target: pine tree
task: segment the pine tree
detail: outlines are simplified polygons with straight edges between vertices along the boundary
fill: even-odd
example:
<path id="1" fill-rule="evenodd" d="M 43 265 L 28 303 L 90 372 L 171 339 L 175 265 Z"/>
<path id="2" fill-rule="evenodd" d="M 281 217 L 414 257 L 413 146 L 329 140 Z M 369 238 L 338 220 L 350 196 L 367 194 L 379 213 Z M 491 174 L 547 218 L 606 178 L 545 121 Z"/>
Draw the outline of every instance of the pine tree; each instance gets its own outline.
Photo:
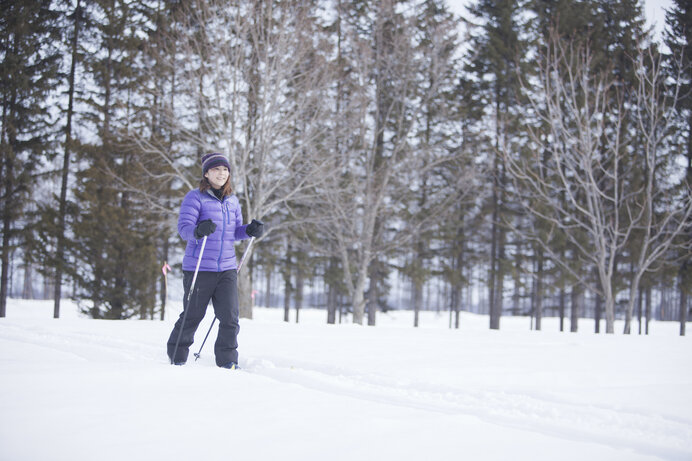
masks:
<path id="1" fill-rule="evenodd" d="M 144 318 L 153 307 L 157 269 L 155 243 L 157 218 L 149 211 L 149 204 L 142 201 L 117 178 L 130 178 L 138 174 L 137 163 L 139 152 L 132 148 L 124 135 L 137 128 L 133 123 L 141 109 L 137 91 L 142 87 L 143 79 L 140 63 L 142 46 L 142 30 L 147 19 L 143 12 L 133 9 L 126 2 L 103 0 L 94 5 L 98 10 L 94 17 L 100 19 L 94 27 L 100 50 L 87 58 L 86 66 L 97 88 L 87 100 L 91 111 L 83 117 L 92 123 L 99 140 L 80 150 L 80 160 L 88 166 L 77 175 L 77 185 L 74 192 L 78 213 L 74 218 L 74 242 L 70 249 L 76 261 L 70 273 L 78 283 L 80 291 L 76 294 L 77 300 L 89 302 L 83 310 L 95 318 L 124 319 L 138 314 Z"/>
<path id="2" fill-rule="evenodd" d="M 688 0 L 674 0 L 672 6 L 666 13 L 666 28 L 664 34 L 664 41 L 670 51 L 665 57 L 670 79 L 676 83 L 680 95 L 676 109 L 680 123 L 680 135 L 676 141 L 680 152 L 684 152 L 686 168 L 685 178 L 680 186 L 688 188 L 692 187 L 692 3 Z M 692 257 L 688 251 L 687 256 L 683 255 L 678 272 L 678 281 L 680 296 L 679 316 L 680 326 L 680 334 L 685 336 L 688 317 L 688 300 L 691 293 L 692 279 Z M 687 226 L 687 231 L 683 237 L 692 243 L 692 221 Z"/>
<path id="3" fill-rule="evenodd" d="M 142 10 L 148 19 L 145 28 L 147 35 L 143 56 L 142 85 L 138 88 L 139 96 L 145 100 L 144 109 L 139 111 L 128 137 L 124 141 L 137 155 L 127 176 L 118 178 L 121 184 L 131 190 L 138 201 L 149 204 L 148 214 L 151 218 L 150 227 L 157 250 L 156 257 L 162 267 L 174 258 L 179 237 L 177 231 L 174 211 L 187 189 L 179 179 L 188 173 L 185 166 L 186 148 L 179 143 L 180 134 L 168 121 L 164 114 L 174 113 L 182 107 L 181 73 L 180 69 L 184 64 L 177 57 L 178 43 L 175 31 L 184 23 L 183 5 L 174 0 L 159 0 L 152 3 L 151 8 Z M 168 293 L 166 275 L 159 272 L 159 318 L 164 321 Z M 149 315 L 153 318 L 154 313 L 152 309 Z M 192 167 L 197 171 L 198 165 Z"/>
<path id="4" fill-rule="evenodd" d="M 0 22 L 0 90 L 2 97 L 2 112 L 0 146 L 0 213 L 2 242 L 1 253 L 0 298 L 0 317 L 6 316 L 6 301 L 8 294 L 8 274 L 11 251 L 22 231 L 17 227 L 26 204 L 33 195 L 42 192 L 39 187 L 31 185 L 37 181 L 35 174 L 40 172 L 41 159 L 48 157 L 52 149 L 50 143 L 53 134 L 49 102 L 57 83 L 60 55 L 55 43 L 59 42 L 58 14 L 52 10 L 50 1 L 19 2 L 2 0 L 0 4 L 2 15 Z"/>
<path id="5" fill-rule="evenodd" d="M 503 306 L 504 277 L 507 272 L 507 230 L 503 223 L 509 219 L 508 200 L 509 184 L 502 157 L 517 149 L 514 136 L 517 132 L 519 98 L 518 64 L 526 51 L 517 17 L 522 5 L 511 0 L 480 0 L 469 10 L 483 24 L 479 33 L 472 41 L 473 57 L 468 63 L 466 71 L 475 77 L 476 89 L 481 99 L 490 110 L 486 120 L 493 130 L 487 132 L 488 144 L 484 147 L 482 155 L 492 167 L 488 180 L 491 184 L 491 201 L 487 203 L 490 229 L 490 248 L 488 278 L 490 329 L 499 329 Z"/>
<path id="6" fill-rule="evenodd" d="M 430 0 L 423 3 L 416 19 L 417 35 L 421 37 L 416 49 L 419 69 L 418 86 L 421 90 L 422 113 L 413 133 L 417 140 L 415 152 L 417 166 L 414 173 L 404 179 L 411 184 L 403 200 L 409 203 L 403 210 L 402 220 L 413 223 L 417 221 L 425 223 L 416 233 L 411 246 L 403 250 L 410 254 L 410 262 L 402 270 L 411 279 L 414 316 L 414 326 L 419 326 L 419 312 L 423 307 L 423 288 L 433 275 L 431 263 L 435 258 L 434 241 L 440 239 L 448 221 L 461 201 L 461 197 L 454 196 L 455 186 L 462 182 L 460 178 L 469 178 L 468 172 L 458 171 L 450 177 L 450 170 L 458 163 L 461 151 L 457 149 L 455 136 L 459 102 L 454 98 L 460 65 L 455 54 L 458 49 L 457 31 L 459 23 L 442 2 Z"/>
<path id="7" fill-rule="evenodd" d="M 55 251 L 55 261 L 52 265 L 55 271 L 54 290 L 54 318 L 59 318 L 62 293 L 63 274 L 65 261 L 65 242 L 67 231 L 66 225 L 68 180 L 70 172 L 73 147 L 73 117 L 75 113 L 75 107 L 74 103 L 76 90 L 75 85 L 75 75 L 80 53 L 80 32 L 83 26 L 85 12 L 80 0 L 77 1 L 68 24 L 71 29 L 68 35 L 69 39 L 70 61 L 67 77 L 67 95 L 68 101 L 65 115 L 64 142 L 64 148 L 59 199 L 58 204 L 58 213 L 55 221 L 51 220 L 49 222 L 56 222 L 55 237 L 56 246 Z M 54 207 L 48 206 L 44 211 L 45 215 L 51 216 Z M 43 246 L 48 249 L 48 244 Z"/>

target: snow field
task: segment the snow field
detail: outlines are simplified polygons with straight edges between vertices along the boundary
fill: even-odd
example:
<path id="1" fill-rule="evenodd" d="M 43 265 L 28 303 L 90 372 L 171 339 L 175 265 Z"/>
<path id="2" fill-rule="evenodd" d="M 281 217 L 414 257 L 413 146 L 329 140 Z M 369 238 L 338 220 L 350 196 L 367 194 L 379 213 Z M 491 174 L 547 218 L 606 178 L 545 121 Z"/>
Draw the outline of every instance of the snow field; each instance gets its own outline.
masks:
<path id="1" fill-rule="evenodd" d="M 545 319 L 543 332 L 528 331 L 528 318 L 502 318 L 502 331 L 489 331 L 487 317 L 464 314 L 460 331 L 447 329 L 448 314 L 422 313 L 422 328 L 413 329 L 411 312 L 380 313 L 377 327 L 325 324 L 325 311 L 301 310 L 301 324 L 284 323 L 281 310 L 255 309 L 255 320 L 241 320 L 240 371 L 221 370 L 213 364 L 213 331 L 199 361 L 178 368 L 168 364 L 164 345 L 180 306 L 174 305 L 166 321 L 103 321 L 80 318 L 68 300 L 63 303 L 63 319 L 52 320 L 52 302 L 10 300 L 6 318 L 0 322 L 0 461 L 39 460 L 326 460 L 692 460 L 692 343 L 689 337 L 677 337 L 678 324 L 653 323 L 651 336 L 593 335 L 593 322 L 582 320 L 580 333 L 557 333 L 557 319 Z M 196 352 L 213 317 L 210 309 L 190 352 Z"/>

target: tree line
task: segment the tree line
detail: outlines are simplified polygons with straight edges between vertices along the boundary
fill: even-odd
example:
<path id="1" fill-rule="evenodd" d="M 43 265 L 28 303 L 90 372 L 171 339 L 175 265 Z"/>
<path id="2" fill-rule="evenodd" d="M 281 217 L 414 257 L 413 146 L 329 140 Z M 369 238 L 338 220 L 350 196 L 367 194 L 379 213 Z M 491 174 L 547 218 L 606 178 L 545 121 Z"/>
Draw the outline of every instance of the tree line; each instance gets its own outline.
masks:
<path id="1" fill-rule="evenodd" d="M 306 305 L 306 293 L 319 284 L 329 324 L 349 314 L 354 323 L 376 325 L 377 313 L 392 308 L 392 279 L 405 280 L 416 327 L 435 287 L 438 303 L 450 313 L 450 327 L 458 327 L 461 310 L 488 313 L 490 328 L 499 329 L 502 315 L 530 315 L 537 330 L 545 314 L 560 316 L 560 329 L 577 330 L 580 318 L 593 317 L 596 331 L 614 332 L 614 320 L 623 318 L 626 332 L 646 332 L 653 317 L 678 320 L 683 335 L 690 305 L 692 237 L 692 128 L 689 2 L 675 0 L 667 15 L 662 41 L 646 28 L 641 4 L 634 0 L 476 0 L 460 18 L 441 0 L 89 0 L 1 1 L 2 125 L 0 176 L 1 255 L 0 316 L 4 316 L 12 266 L 21 265 L 26 296 L 32 296 L 35 272 L 42 276 L 44 296 L 53 296 L 56 319 L 66 290 L 92 318 L 163 318 L 167 298 L 160 265 L 177 260 L 183 247 L 175 228 L 181 197 L 199 181 L 201 155 L 215 150 L 229 155 L 233 185 L 247 219 L 263 219 L 270 229 L 253 249 L 247 271 L 240 272 L 241 316 L 251 318 L 253 287 L 268 300 L 280 289 L 285 313 Z"/>

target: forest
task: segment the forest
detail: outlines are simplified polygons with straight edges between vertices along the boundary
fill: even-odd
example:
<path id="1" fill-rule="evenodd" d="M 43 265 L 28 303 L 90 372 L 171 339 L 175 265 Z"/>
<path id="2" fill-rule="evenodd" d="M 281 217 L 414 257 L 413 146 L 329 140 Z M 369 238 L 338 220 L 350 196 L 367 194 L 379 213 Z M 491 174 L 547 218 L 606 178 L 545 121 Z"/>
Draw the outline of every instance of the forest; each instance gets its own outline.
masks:
<path id="1" fill-rule="evenodd" d="M 460 311 L 487 315 L 490 329 L 500 329 L 502 316 L 527 316 L 537 331 L 544 317 L 560 317 L 560 330 L 592 329 L 597 333 L 614 333 L 616 320 L 623 320 L 624 333 L 647 334 L 650 320 L 677 321 L 683 336 L 692 302 L 692 5 L 687 0 L 674 0 L 660 37 L 646 25 L 641 2 L 634 0 L 471 0 L 466 14 L 457 17 L 443 0 L 1 0 L 0 44 L 2 108 L 0 151 L 0 317 L 5 317 L 7 297 L 54 299 L 54 318 L 60 317 L 60 299 L 75 298 L 85 314 L 98 319 L 163 319 L 168 293 L 164 264 L 179 274 L 184 243 L 175 230 L 182 196 L 200 183 L 202 155 L 215 151 L 228 155 L 234 189 L 246 219 L 264 220 L 268 232 L 255 242 L 239 277 L 242 317 L 252 318 L 253 305 L 281 308 L 298 322 L 301 308 L 324 308 L 326 322 L 376 325 L 378 312 L 410 308 L 414 327 L 422 310 L 448 312 L 450 328 L 459 328 Z"/>

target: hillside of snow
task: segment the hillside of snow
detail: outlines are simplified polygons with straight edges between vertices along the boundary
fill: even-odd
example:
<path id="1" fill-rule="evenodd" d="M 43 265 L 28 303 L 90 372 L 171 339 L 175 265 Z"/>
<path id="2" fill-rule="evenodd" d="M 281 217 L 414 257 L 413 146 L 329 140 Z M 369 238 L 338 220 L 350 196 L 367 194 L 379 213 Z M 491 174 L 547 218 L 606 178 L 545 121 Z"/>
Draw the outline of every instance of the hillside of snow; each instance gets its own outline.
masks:
<path id="1" fill-rule="evenodd" d="M 422 312 L 421 328 L 413 329 L 411 312 L 379 314 L 377 327 L 325 324 L 326 312 L 301 310 L 301 324 L 284 323 L 281 310 L 255 309 L 255 320 L 241 320 L 239 372 L 220 369 L 214 365 L 212 333 L 199 361 L 179 367 L 169 365 L 164 346 L 181 306 L 174 304 L 166 321 L 107 321 L 82 318 L 69 300 L 62 303 L 62 319 L 52 319 L 52 301 L 8 300 L 7 317 L 0 321 L 0 461 L 270 460 L 539 460 L 692 460 L 692 337 L 679 337 L 677 323 L 652 323 L 650 336 L 594 335 L 592 321 L 582 320 L 580 333 L 558 333 L 557 319 L 544 319 L 544 332 L 529 331 L 529 319 L 503 317 L 501 331 L 489 331 L 487 317 L 464 314 L 460 330 L 447 329 L 448 315 Z M 211 307 L 191 351 L 196 352 L 213 316 Z"/>

